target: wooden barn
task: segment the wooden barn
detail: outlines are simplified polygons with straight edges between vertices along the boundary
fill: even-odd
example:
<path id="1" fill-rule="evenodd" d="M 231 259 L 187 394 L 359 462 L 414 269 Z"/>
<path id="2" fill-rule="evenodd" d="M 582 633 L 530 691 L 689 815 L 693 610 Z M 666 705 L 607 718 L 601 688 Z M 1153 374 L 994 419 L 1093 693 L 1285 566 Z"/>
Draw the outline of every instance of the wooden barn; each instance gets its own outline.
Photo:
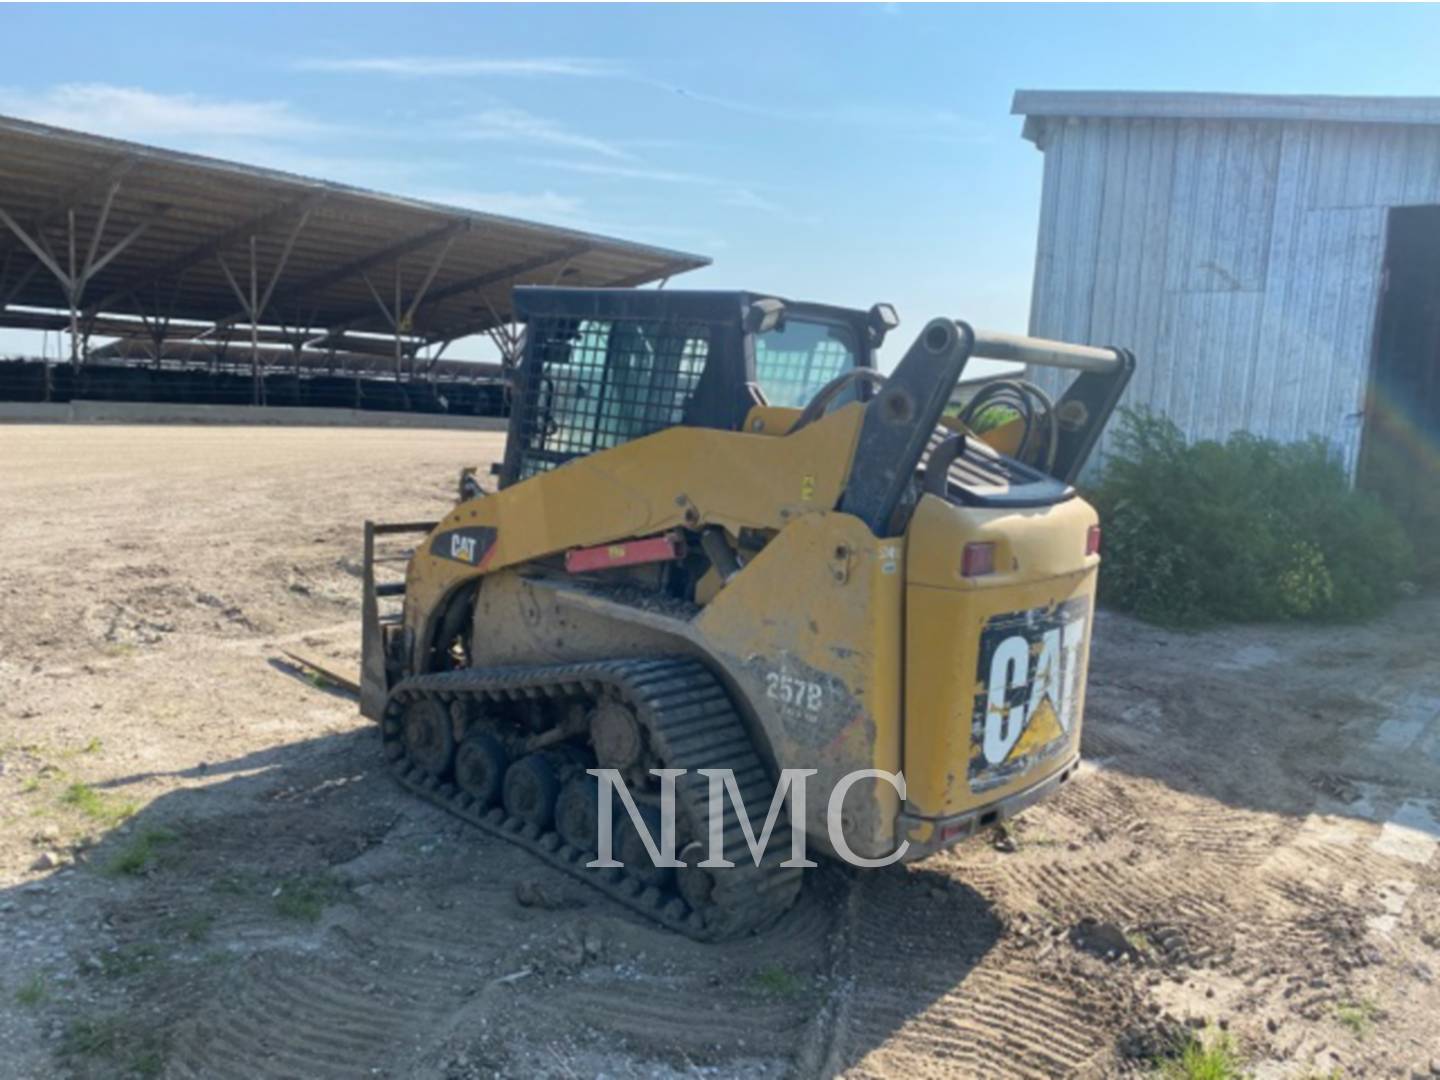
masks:
<path id="1" fill-rule="evenodd" d="M 1125 401 L 1168 415 L 1190 438 L 1223 439 L 1236 430 L 1287 441 L 1319 436 L 1353 477 L 1388 491 L 1401 512 L 1423 489 L 1440 483 L 1440 98 L 1361 98 L 1175 93 L 1019 91 L 1012 111 L 1025 117 L 1023 133 L 1044 155 L 1043 192 L 1030 324 L 1033 335 L 1133 348 L 1140 362 Z"/>

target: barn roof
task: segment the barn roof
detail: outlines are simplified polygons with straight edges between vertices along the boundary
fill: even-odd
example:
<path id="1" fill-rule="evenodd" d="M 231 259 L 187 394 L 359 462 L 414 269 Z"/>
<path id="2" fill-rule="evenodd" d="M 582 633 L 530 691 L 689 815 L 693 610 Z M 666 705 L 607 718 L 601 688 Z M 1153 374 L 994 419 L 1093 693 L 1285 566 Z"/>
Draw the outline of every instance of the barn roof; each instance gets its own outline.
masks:
<path id="1" fill-rule="evenodd" d="M 391 313 L 402 316 L 405 334 L 416 345 L 484 331 L 509 318 L 509 290 L 517 283 L 617 286 L 642 284 L 709 264 L 706 257 L 271 170 L 0 117 L 0 326 L 21 307 L 70 310 L 65 279 L 83 286 L 77 307 L 83 318 L 111 315 L 190 320 L 216 325 L 248 324 L 247 306 L 259 306 L 258 324 L 324 329 L 335 344 L 347 333 L 393 333 Z M 395 305 L 397 263 L 401 267 L 400 304 Z M 251 281 L 251 237 L 255 247 L 255 283 Z"/>
<path id="2" fill-rule="evenodd" d="M 1033 140 L 1038 132 L 1033 123 L 1038 118 L 1061 117 L 1257 120 L 1416 125 L 1440 125 L 1440 97 L 1373 97 L 1318 95 L 1270 95 L 1221 93 L 1100 91 L 1018 90 L 1013 97 L 1012 114 L 1027 116 L 1024 137 Z"/>

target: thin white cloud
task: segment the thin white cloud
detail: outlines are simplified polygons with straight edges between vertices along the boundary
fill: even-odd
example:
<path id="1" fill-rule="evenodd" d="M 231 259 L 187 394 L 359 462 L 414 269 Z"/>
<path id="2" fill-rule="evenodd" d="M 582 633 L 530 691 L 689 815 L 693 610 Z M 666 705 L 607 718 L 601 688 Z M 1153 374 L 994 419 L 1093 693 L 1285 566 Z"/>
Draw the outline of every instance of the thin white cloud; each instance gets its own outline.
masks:
<path id="1" fill-rule="evenodd" d="M 643 164 L 630 165 L 605 161 L 574 161 L 558 158 L 523 158 L 526 163 L 583 175 L 660 184 L 682 184 L 704 189 L 722 205 L 744 210 L 753 210 L 799 221 L 811 221 L 809 217 L 798 217 L 779 203 L 762 195 L 751 187 L 718 177 L 651 167 Z"/>
<path id="2" fill-rule="evenodd" d="M 647 137 L 628 137 L 623 140 L 623 144 L 627 149 L 636 150 L 683 151 L 690 152 L 698 150 L 716 150 L 715 144 L 709 140 L 645 136 Z"/>
<path id="3" fill-rule="evenodd" d="M 981 138 L 975 123 L 950 110 L 901 104 L 890 106 L 851 104 L 815 107 L 792 106 L 771 102 L 759 103 L 696 91 L 642 74 L 618 60 L 553 57 L 503 58 L 408 55 L 401 56 L 303 60 L 296 62 L 296 69 L 340 73 L 380 74 L 415 78 L 513 76 L 608 79 L 635 84 L 718 109 L 779 122 L 832 124 L 837 126 L 886 129 L 911 137 L 920 136 L 942 141 L 969 141 Z"/>
<path id="4" fill-rule="evenodd" d="M 195 136 L 286 138 L 313 135 L 323 126 L 298 114 L 282 101 L 216 101 L 188 94 L 166 95 L 137 88 L 98 83 L 66 83 L 37 92 L 0 87 L 0 112 L 40 123 L 77 129 L 119 138 L 140 139 L 168 139 Z"/>
<path id="5" fill-rule="evenodd" d="M 553 158 L 526 158 L 528 163 L 584 175 L 665 183 L 690 184 L 711 186 L 725 183 L 714 178 L 693 173 L 646 166 L 607 162 L 578 161 Z"/>
<path id="6" fill-rule="evenodd" d="M 624 72 L 615 63 L 605 60 L 559 57 L 505 58 L 426 56 L 374 56 L 336 59 L 304 59 L 293 64 L 296 70 L 333 73 L 390 75 L 414 78 L 506 76 L 539 77 L 604 78 L 617 77 Z"/>
<path id="7" fill-rule="evenodd" d="M 777 203 L 756 193 L 753 189 L 746 187 L 736 187 L 726 192 L 721 201 L 729 206 L 742 209 L 751 209 L 778 215 L 786 215 L 787 211 Z"/>
<path id="8" fill-rule="evenodd" d="M 641 164 L 632 165 L 620 163 L 579 161 L 549 158 L 526 158 L 528 163 L 584 175 L 647 182 L 690 185 L 709 189 L 715 193 L 720 203 L 730 207 L 760 211 L 786 217 L 793 216 L 788 209 L 775 201 L 760 194 L 751 187 L 730 180 L 693 173 L 652 167 Z"/>
<path id="9" fill-rule="evenodd" d="M 929 136 L 947 141 L 980 137 L 977 128 L 970 120 L 951 110 L 905 105 L 882 106 L 859 104 L 841 104 L 816 108 L 794 107 L 776 104 L 761 104 L 688 90 L 682 87 L 658 82 L 649 84 L 690 101 L 731 112 L 780 122 L 831 124 L 844 127 L 859 127 L 893 131 L 900 134 Z"/>
<path id="10" fill-rule="evenodd" d="M 596 137 L 569 130 L 556 121 L 513 107 L 497 106 L 458 119 L 449 125 L 457 137 L 476 140 L 490 140 L 533 143 L 552 147 L 583 151 L 614 159 L 627 159 L 632 155 L 615 144 Z"/>

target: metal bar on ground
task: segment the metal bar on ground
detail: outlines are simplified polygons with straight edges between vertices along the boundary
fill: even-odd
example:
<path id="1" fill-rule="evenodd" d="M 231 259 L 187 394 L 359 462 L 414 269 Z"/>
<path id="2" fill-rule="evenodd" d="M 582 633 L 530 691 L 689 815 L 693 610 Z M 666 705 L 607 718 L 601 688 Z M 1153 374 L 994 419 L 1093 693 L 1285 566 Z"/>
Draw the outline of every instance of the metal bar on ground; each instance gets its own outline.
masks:
<path id="1" fill-rule="evenodd" d="M 319 663 L 301 655 L 281 648 L 280 652 L 295 665 L 314 672 L 329 682 L 353 695 L 358 697 L 360 690 L 359 682 L 349 677 L 336 672 Z"/>

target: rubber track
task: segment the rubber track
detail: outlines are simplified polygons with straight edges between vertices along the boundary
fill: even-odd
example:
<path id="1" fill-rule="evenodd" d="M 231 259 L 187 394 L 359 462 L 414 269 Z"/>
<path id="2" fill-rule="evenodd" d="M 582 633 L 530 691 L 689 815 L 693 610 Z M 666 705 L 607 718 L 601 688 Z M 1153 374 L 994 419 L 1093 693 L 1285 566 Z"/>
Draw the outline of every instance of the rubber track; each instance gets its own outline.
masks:
<path id="1" fill-rule="evenodd" d="M 452 784 L 428 775 L 405 757 L 400 718 L 406 704 L 431 696 L 446 706 L 457 700 L 476 703 L 552 697 L 596 699 L 602 686 L 617 689 L 649 732 L 651 745 L 666 767 L 688 770 L 677 779 L 676 797 L 695 823 L 707 821 L 708 780 L 694 770 L 729 767 L 735 775 L 752 829 L 758 830 L 767 816 L 774 790 L 726 691 L 703 665 L 689 658 L 662 657 L 559 665 L 474 669 L 411 677 L 398 683 L 391 691 L 382 728 L 383 746 L 393 772 L 402 784 L 478 828 L 522 847 L 637 912 L 699 941 L 720 941 L 761 929 L 783 914 L 799 894 L 802 870 L 778 865 L 791 854 L 788 820 L 778 821 L 757 868 L 731 799 L 725 798 L 724 856 L 736 866 L 712 871 L 716 884 L 704 909 L 694 911 L 680 895 L 646 886 L 624 869 L 590 869 L 585 864 L 593 855 L 569 845 L 554 830 L 542 833 L 496 806 L 486 810 Z"/>

